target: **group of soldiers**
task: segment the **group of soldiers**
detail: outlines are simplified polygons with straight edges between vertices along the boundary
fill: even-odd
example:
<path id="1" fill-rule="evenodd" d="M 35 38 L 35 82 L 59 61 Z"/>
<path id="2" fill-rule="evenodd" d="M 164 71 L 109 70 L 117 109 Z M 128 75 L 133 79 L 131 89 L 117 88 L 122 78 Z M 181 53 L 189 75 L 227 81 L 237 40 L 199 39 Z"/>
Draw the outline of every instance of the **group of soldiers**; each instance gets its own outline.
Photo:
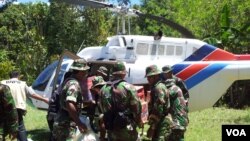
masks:
<path id="1" fill-rule="evenodd" d="M 72 140 L 76 137 L 77 128 L 83 134 L 89 130 L 86 124 L 82 122 L 79 116 L 84 108 L 87 107 L 98 106 L 99 111 L 99 124 L 100 130 L 99 139 L 102 141 L 106 140 L 113 141 L 137 141 L 139 136 L 138 134 L 137 127 L 142 127 L 143 123 L 141 119 L 142 106 L 136 90 L 135 86 L 129 83 L 124 80 L 127 72 L 123 62 L 119 61 L 112 67 L 112 79 L 108 79 L 107 69 L 103 66 L 98 69 L 96 75 L 92 77 L 92 87 L 88 89 L 86 82 L 88 78 L 88 72 L 90 68 L 84 59 L 76 59 L 70 68 L 70 74 L 65 75 L 63 83 L 58 87 L 59 99 L 59 107 L 54 117 L 54 121 L 51 127 L 52 135 L 51 140 L 61 141 Z M 149 128 L 147 132 L 147 137 L 154 141 L 179 141 L 184 140 L 184 134 L 189 121 L 188 120 L 188 102 L 189 94 L 182 80 L 176 77 L 172 74 L 172 70 L 170 66 L 166 66 L 162 68 L 162 72 L 155 64 L 147 67 L 145 71 L 148 82 L 151 87 L 150 94 L 150 99 L 148 107 L 149 114 L 148 119 Z M 15 102 L 6 99 L 10 94 L 7 87 L 1 84 L 1 103 L 3 95 L 8 102 L 6 102 L 2 105 L 11 104 Z M 4 136 L 9 133 L 15 137 L 14 130 L 5 130 Z M 16 121 L 10 127 L 16 127 Z M 6 106 L 9 108 L 15 108 L 15 106 Z M 12 115 L 17 114 L 13 112 Z"/>

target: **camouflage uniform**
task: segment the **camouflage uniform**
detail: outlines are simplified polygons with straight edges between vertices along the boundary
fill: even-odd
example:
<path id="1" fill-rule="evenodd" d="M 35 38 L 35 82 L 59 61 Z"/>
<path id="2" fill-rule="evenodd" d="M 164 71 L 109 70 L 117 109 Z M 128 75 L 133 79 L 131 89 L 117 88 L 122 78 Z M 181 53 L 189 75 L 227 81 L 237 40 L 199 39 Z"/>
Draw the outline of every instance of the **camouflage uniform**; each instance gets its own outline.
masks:
<path id="1" fill-rule="evenodd" d="M 169 140 L 180 141 L 184 140 L 184 133 L 188 124 L 189 120 L 188 119 L 188 109 L 187 104 L 183 96 L 181 89 L 175 84 L 175 80 L 173 79 L 168 79 L 164 82 L 169 90 L 170 94 L 170 111 L 172 118 L 173 122 L 171 136 L 170 134 Z"/>
<path id="2" fill-rule="evenodd" d="M 161 82 L 159 77 L 159 79 L 153 84 L 151 84 L 151 94 L 150 92 L 151 99 L 149 103 L 149 123 L 150 127 L 148 131 L 148 135 L 150 133 L 149 137 L 152 137 L 152 140 L 155 141 L 162 141 L 166 140 L 169 136 L 171 132 L 170 126 L 171 124 L 170 118 L 167 117 L 170 105 L 169 98 L 169 93 L 164 83 Z M 151 65 L 146 68 L 146 75 L 147 77 L 157 75 L 159 75 L 161 72 L 157 67 L 156 65 Z"/>
<path id="3" fill-rule="evenodd" d="M 102 76 L 95 76 L 92 81 L 92 89 L 96 88 L 97 86 L 101 86 L 99 87 L 100 91 L 96 93 L 98 93 L 98 99 L 97 103 L 100 109 L 100 117 L 99 115 L 100 121 L 99 120 L 100 126 L 100 141 L 105 140 L 105 136 L 107 131 L 108 139 L 110 139 L 110 130 L 108 126 L 110 126 L 107 120 L 111 120 L 106 118 L 108 118 L 112 116 L 113 115 L 109 115 L 111 110 L 111 92 L 110 94 L 111 87 L 110 83 L 108 84 L 104 81 Z"/>
<path id="4" fill-rule="evenodd" d="M 119 61 L 114 67 L 113 70 L 114 81 L 112 83 L 110 93 L 111 91 L 111 112 L 112 110 L 114 115 L 113 124 L 113 128 L 111 131 L 111 137 L 112 141 L 133 141 L 137 140 L 138 136 L 138 132 L 137 132 L 136 128 L 140 122 L 141 109 L 141 105 L 138 97 L 137 96 L 137 92 L 134 86 L 128 83 L 123 80 L 126 73 L 126 69 L 124 63 Z"/>
<path id="5" fill-rule="evenodd" d="M 66 81 L 66 82 L 63 87 L 61 93 L 59 97 L 60 106 L 59 110 L 55 119 L 55 122 L 53 126 L 53 136 L 59 141 L 71 141 L 75 137 L 76 129 L 76 124 L 70 116 L 68 111 L 66 107 L 66 102 L 69 101 L 74 102 L 77 109 L 77 113 L 80 114 L 81 106 L 83 99 L 82 94 L 82 90 L 79 82 L 74 78 L 70 78 L 64 81 Z M 72 70 L 84 71 L 89 69 L 89 68 L 84 61 L 82 62 L 80 58 L 79 61 L 75 60 L 71 67 Z"/>
<path id="6" fill-rule="evenodd" d="M 8 86 L 0 84 L 0 141 L 4 141 L 5 136 L 9 134 L 17 134 L 18 128 L 18 116 L 14 101 L 9 88 Z"/>
<path id="7" fill-rule="evenodd" d="M 188 105 L 189 95 L 189 93 L 187 88 L 186 85 L 182 79 L 172 74 L 172 76 L 171 80 L 172 79 L 173 79 L 175 84 L 181 89 L 184 97 L 187 102 Z M 172 69 L 171 66 L 167 65 L 162 68 L 163 73 L 167 73 L 171 72 L 172 73 Z M 164 82 L 166 79 L 165 77 Z"/>

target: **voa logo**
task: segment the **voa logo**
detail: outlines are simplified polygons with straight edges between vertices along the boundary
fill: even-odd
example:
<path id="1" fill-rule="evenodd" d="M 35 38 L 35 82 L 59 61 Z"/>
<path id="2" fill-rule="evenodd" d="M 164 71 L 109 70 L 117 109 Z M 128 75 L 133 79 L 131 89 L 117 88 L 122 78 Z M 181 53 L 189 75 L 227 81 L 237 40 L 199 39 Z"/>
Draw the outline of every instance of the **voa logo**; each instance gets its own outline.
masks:
<path id="1" fill-rule="evenodd" d="M 226 132 L 228 136 L 232 136 L 230 135 L 235 136 L 246 136 L 246 133 L 244 129 L 238 130 L 240 129 L 226 129 Z"/>

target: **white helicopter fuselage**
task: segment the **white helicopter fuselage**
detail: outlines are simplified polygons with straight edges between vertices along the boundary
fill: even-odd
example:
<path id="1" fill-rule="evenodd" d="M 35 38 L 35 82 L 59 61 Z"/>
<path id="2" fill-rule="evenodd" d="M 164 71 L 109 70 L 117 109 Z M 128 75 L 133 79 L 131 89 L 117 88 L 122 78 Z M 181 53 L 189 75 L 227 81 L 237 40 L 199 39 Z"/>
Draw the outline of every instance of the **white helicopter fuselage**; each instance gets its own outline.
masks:
<path id="1" fill-rule="evenodd" d="M 160 40 L 154 40 L 153 36 L 126 35 L 125 35 L 112 36 L 106 46 L 99 48 L 93 47 L 89 47 L 85 48 L 76 55 L 80 56 L 88 61 L 97 60 L 120 60 L 125 62 L 128 73 L 128 77 L 125 78 L 131 83 L 136 84 L 148 83 L 144 76 L 145 68 L 150 65 L 155 64 L 160 67 L 167 65 L 173 65 L 182 61 L 189 56 L 196 50 L 205 44 L 205 43 L 198 40 L 191 39 L 171 38 L 162 37 Z"/>
<path id="2" fill-rule="evenodd" d="M 106 46 L 100 47 L 86 47 L 77 54 L 80 58 L 84 58 L 88 61 L 101 60 L 99 61 L 116 60 L 124 61 L 127 71 L 126 80 L 132 84 L 139 85 L 147 84 L 147 81 L 145 77 L 145 68 L 150 65 L 155 64 L 160 68 L 165 65 L 169 65 L 173 67 L 173 71 L 176 75 L 184 80 L 190 93 L 190 99 L 189 106 L 191 111 L 201 110 L 205 108 L 212 107 L 234 82 L 238 80 L 246 80 L 250 79 L 250 56 L 240 60 L 237 60 L 237 56 L 233 54 L 214 47 L 204 42 L 195 39 L 175 38 L 171 38 L 163 37 L 159 40 L 155 40 L 152 36 L 117 35 L 110 38 Z M 36 91 L 42 95 L 50 96 L 52 91 L 53 74 L 50 79 L 44 91 Z M 62 62 L 62 66 L 64 65 L 61 70 L 62 74 L 68 70 L 73 61 L 71 60 L 66 60 Z M 47 108 L 44 104 L 39 107 Z"/>

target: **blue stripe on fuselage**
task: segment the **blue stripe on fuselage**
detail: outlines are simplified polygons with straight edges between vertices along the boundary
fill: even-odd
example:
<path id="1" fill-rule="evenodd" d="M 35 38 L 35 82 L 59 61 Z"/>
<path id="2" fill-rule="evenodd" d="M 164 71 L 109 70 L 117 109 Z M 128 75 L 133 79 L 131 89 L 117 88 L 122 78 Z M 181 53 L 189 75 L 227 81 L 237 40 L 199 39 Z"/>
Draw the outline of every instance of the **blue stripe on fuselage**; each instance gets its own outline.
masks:
<path id="1" fill-rule="evenodd" d="M 178 73 L 186 68 L 192 64 L 177 64 L 173 66 L 172 65 L 173 73 L 173 74 L 177 74 Z"/>
<path id="2" fill-rule="evenodd" d="M 228 65 L 229 64 L 221 63 L 219 64 L 211 64 L 207 67 L 202 70 L 193 76 L 189 78 L 185 81 L 185 83 L 188 89 L 190 89 L 196 85 L 203 81 L 214 74 L 222 69 Z"/>
<path id="3" fill-rule="evenodd" d="M 216 50 L 216 47 L 213 46 L 208 44 L 206 44 L 200 48 L 192 54 L 187 58 L 183 61 L 199 61 L 201 60 L 215 50 Z"/>

